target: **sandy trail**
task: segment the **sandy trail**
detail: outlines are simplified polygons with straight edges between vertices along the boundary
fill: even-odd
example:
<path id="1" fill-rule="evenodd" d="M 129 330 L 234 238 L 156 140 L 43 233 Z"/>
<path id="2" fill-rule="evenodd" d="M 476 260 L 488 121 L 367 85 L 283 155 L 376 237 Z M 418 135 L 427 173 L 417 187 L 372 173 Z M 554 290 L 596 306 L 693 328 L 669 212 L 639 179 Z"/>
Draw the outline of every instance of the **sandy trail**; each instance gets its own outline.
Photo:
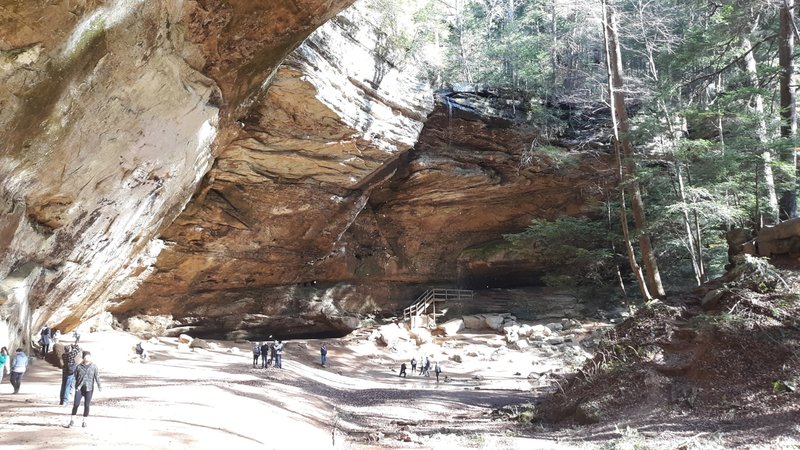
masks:
<path id="1" fill-rule="evenodd" d="M 103 391 L 95 394 L 88 427 L 65 428 L 71 408 L 58 405 L 60 370 L 38 360 L 24 377 L 20 394 L 13 396 L 6 377 L 0 388 L 0 436 L 6 449 L 79 448 L 221 448 L 430 448 L 565 448 L 553 442 L 508 434 L 506 423 L 489 421 L 487 414 L 495 407 L 533 400 L 535 393 L 525 377 L 511 375 L 513 368 L 533 361 L 517 361 L 510 367 L 502 361 L 486 362 L 478 359 L 460 364 L 449 363 L 441 352 L 455 351 L 437 345 L 422 349 L 443 361 L 444 371 L 456 381 L 437 384 L 433 375 L 429 378 L 412 375 L 407 379 L 397 378 L 396 369 L 409 353 L 423 354 L 416 346 L 393 353 L 357 336 L 331 342 L 328 369 L 319 367 L 318 341 L 289 341 L 283 369 L 252 369 L 249 345 L 218 342 L 219 350 L 179 351 L 173 338 L 161 338 L 160 344 L 151 346 L 152 361 L 143 364 L 130 362 L 130 349 L 138 338 L 118 331 L 84 335 L 81 347 L 92 352 L 101 372 Z M 495 336 L 466 336 L 464 340 L 490 340 Z M 471 380 L 475 372 L 492 375 L 481 381 Z M 241 350 L 240 354 L 227 353 L 226 349 L 237 345 Z M 408 436 L 412 441 L 402 441 L 399 436 Z"/>

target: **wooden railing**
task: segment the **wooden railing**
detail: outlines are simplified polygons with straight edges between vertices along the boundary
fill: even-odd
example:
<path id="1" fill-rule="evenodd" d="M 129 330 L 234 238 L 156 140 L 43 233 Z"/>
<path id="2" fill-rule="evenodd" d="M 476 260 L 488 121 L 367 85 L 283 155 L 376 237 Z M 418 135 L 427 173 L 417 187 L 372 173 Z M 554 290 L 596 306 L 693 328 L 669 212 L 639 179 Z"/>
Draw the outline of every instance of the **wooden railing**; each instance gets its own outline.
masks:
<path id="1" fill-rule="evenodd" d="M 435 327 L 436 318 L 444 315 L 442 304 L 448 301 L 471 301 L 474 297 L 474 292 L 470 290 L 448 289 L 429 289 L 419 296 L 415 302 L 410 306 L 404 309 L 403 314 L 404 320 L 410 320 L 414 317 L 425 315 L 430 315 Z M 440 305 L 437 312 L 437 304 Z"/>

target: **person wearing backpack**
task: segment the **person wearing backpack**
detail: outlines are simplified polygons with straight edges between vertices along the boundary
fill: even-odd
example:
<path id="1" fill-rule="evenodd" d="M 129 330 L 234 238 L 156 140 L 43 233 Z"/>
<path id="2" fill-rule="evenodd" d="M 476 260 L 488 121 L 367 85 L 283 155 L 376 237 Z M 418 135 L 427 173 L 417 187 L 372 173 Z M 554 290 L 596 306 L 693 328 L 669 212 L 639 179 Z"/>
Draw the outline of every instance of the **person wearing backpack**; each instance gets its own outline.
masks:
<path id="1" fill-rule="evenodd" d="M 261 368 L 268 368 L 269 366 L 269 362 L 270 346 L 269 344 L 266 340 L 260 347 L 261 358 L 262 362 Z"/>
<path id="2" fill-rule="evenodd" d="M 67 345 L 64 353 L 62 356 L 63 367 L 62 368 L 62 380 L 60 392 L 60 405 L 69 405 L 69 396 L 75 379 L 74 375 L 77 364 L 75 360 L 78 354 L 80 354 L 81 350 L 79 346 L 74 344 L 72 345 Z"/>
<path id="3" fill-rule="evenodd" d="M 46 355 L 50 351 L 52 340 L 52 332 L 49 324 L 45 324 L 43 328 L 40 333 L 41 337 L 40 341 L 42 345 L 42 359 L 44 359 Z"/>
<path id="4" fill-rule="evenodd" d="M 260 355 L 261 355 L 261 344 L 259 343 L 255 343 L 252 350 L 253 354 L 253 368 L 257 368 L 258 363 Z"/>

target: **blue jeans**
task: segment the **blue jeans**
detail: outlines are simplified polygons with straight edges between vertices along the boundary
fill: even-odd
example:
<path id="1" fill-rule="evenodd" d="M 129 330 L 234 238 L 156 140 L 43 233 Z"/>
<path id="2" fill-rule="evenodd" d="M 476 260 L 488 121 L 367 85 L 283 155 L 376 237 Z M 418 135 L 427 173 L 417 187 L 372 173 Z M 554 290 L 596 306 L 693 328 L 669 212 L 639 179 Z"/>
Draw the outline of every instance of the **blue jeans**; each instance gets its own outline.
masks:
<path id="1" fill-rule="evenodd" d="M 62 375 L 62 379 L 60 395 L 60 404 L 64 404 L 68 403 L 69 399 L 69 395 L 72 389 L 74 382 L 74 374 L 66 375 Z"/>
<path id="2" fill-rule="evenodd" d="M 321 354 L 321 364 L 323 367 L 326 366 L 327 356 L 326 354 Z"/>
<path id="3" fill-rule="evenodd" d="M 282 355 L 280 354 L 276 354 L 275 361 L 275 368 L 282 368 Z"/>

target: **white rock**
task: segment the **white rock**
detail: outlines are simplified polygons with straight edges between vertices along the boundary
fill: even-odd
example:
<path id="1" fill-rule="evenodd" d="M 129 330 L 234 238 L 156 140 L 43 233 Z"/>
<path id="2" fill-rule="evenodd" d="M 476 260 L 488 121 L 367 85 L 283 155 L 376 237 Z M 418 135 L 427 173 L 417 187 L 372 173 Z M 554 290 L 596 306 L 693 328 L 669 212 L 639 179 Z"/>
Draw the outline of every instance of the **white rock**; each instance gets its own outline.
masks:
<path id="1" fill-rule="evenodd" d="M 527 341 L 523 339 L 521 339 L 513 343 L 512 347 L 518 350 L 526 350 L 530 347 Z"/>
<path id="2" fill-rule="evenodd" d="M 158 339 L 155 337 L 151 337 L 148 341 L 150 344 L 155 345 L 159 344 L 160 343 Z"/>
<path id="3" fill-rule="evenodd" d="M 406 332 L 399 327 L 395 324 L 388 324 L 382 326 L 378 328 L 379 335 L 377 341 L 382 345 L 389 347 L 395 346 L 400 339 Z"/>
<path id="4" fill-rule="evenodd" d="M 491 314 L 485 316 L 486 327 L 493 330 L 497 331 L 501 330 L 504 324 L 505 319 L 503 316 L 496 314 Z"/>
<path id="5" fill-rule="evenodd" d="M 193 338 L 191 336 L 184 334 L 180 334 L 178 340 L 180 343 L 184 343 L 188 344 L 192 342 Z"/>
<path id="6" fill-rule="evenodd" d="M 238 347 L 232 347 L 227 350 L 228 353 L 237 354 L 241 351 L 240 350 Z"/>
<path id="7" fill-rule="evenodd" d="M 521 337 L 530 337 L 533 331 L 533 327 L 527 324 L 525 324 L 518 327 L 518 335 Z"/>
<path id="8" fill-rule="evenodd" d="M 409 336 L 414 339 L 418 346 L 432 342 L 433 338 L 431 334 L 427 329 L 420 328 L 416 328 L 409 331 Z"/>
<path id="9" fill-rule="evenodd" d="M 457 334 L 465 328 L 465 324 L 463 319 L 456 319 L 446 322 L 438 327 L 443 330 L 446 336 L 453 336 Z"/>

